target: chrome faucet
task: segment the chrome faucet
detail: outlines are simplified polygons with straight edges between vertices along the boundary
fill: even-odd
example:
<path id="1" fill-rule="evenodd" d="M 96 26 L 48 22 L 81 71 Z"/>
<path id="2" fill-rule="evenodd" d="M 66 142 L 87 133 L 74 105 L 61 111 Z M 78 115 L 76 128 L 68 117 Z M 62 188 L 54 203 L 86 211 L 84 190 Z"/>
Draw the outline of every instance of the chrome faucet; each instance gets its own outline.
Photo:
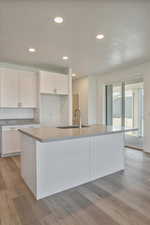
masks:
<path id="1" fill-rule="evenodd" d="M 76 112 L 76 116 L 78 112 L 79 114 L 79 128 L 82 128 L 82 124 L 81 115 L 81 111 L 79 107 L 75 112 Z"/>

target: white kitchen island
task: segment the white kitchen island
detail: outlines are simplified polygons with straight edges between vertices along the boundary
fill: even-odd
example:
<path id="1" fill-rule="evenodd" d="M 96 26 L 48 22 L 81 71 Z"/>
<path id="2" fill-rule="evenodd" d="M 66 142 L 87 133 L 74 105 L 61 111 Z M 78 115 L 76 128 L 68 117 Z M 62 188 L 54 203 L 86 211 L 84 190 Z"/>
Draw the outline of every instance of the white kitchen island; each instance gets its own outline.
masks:
<path id="1" fill-rule="evenodd" d="M 94 126 L 83 128 L 64 129 L 44 127 L 38 128 L 21 129 L 22 143 L 21 166 L 21 174 L 25 182 L 37 199 L 40 199 L 68 189 L 91 181 L 96 179 L 116 172 L 124 169 L 124 132 L 130 130 L 120 129 L 113 129 L 115 128 L 101 125 L 94 125 Z"/>

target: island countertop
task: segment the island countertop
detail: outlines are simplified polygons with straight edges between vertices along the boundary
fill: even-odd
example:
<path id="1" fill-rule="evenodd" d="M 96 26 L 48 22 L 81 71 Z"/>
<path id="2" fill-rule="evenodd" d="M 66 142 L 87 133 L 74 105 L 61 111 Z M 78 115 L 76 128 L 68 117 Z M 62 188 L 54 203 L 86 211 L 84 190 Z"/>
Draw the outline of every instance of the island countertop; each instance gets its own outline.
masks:
<path id="1" fill-rule="evenodd" d="M 41 142 L 46 142 L 64 140 L 77 138 L 84 137 L 97 136 L 102 135 L 106 135 L 115 133 L 128 132 L 132 131 L 136 131 L 139 129 L 135 128 L 131 129 L 126 129 L 122 127 L 118 128 L 114 128 L 113 126 L 108 126 L 102 125 L 96 124 L 98 125 L 92 125 L 87 127 L 81 128 L 73 128 L 65 129 L 57 128 L 45 127 L 33 128 L 19 129 L 20 132 L 37 140 Z"/>

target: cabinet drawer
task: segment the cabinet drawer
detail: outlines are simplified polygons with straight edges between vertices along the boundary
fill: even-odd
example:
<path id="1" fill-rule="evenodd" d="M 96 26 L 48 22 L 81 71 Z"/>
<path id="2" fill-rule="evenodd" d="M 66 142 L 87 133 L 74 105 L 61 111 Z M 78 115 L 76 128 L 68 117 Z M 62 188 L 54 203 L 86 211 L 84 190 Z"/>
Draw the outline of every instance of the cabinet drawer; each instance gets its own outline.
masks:
<path id="1" fill-rule="evenodd" d="M 2 153 L 3 155 L 8 154 L 20 152 L 21 150 L 20 134 L 19 131 L 18 131 L 14 129 L 12 129 L 8 130 L 2 131 Z"/>
<path id="2" fill-rule="evenodd" d="M 37 128 L 41 125 L 39 124 L 28 124 L 30 125 L 13 126 L 9 127 L 11 126 L 3 126 L 2 129 L 2 155 L 4 155 L 16 153 L 21 152 L 21 142 L 20 131 L 19 133 L 18 129 L 25 128 Z"/>

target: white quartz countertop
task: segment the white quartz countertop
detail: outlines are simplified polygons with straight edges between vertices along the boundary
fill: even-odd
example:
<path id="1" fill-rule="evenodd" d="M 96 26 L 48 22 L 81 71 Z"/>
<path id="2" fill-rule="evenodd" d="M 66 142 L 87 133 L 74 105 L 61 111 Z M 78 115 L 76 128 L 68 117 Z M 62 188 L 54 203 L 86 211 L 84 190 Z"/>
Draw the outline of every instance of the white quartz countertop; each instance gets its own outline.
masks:
<path id="1" fill-rule="evenodd" d="M 139 129 L 135 128 L 131 129 L 126 129 L 122 127 L 118 128 L 115 128 L 112 126 L 99 125 L 97 124 L 98 125 L 93 125 L 88 127 L 80 128 L 74 128 L 64 129 L 47 127 L 33 128 L 19 129 L 20 132 L 33 138 L 41 142 L 46 142 L 64 140 L 76 138 L 86 137 L 93 136 L 106 135 L 114 133 L 128 132 L 132 131 L 136 131 Z"/>

